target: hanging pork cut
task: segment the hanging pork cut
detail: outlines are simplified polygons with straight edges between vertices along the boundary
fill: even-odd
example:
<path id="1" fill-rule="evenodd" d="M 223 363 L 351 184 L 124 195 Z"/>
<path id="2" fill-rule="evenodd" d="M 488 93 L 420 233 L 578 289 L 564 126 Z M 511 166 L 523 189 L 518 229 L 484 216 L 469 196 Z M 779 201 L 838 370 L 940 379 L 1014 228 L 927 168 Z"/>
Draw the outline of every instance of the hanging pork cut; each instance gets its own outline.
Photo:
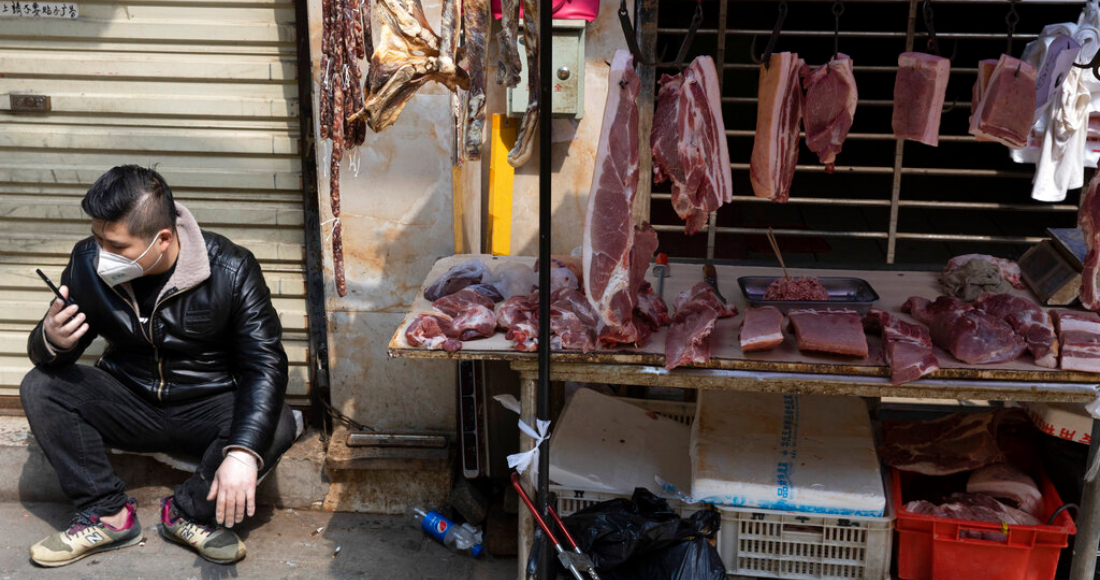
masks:
<path id="1" fill-rule="evenodd" d="M 780 345 L 784 340 L 782 329 L 784 318 L 783 314 L 772 305 L 759 308 L 750 308 L 746 311 L 740 334 L 740 345 L 743 353 L 772 350 Z"/>
<path id="2" fill-rule="evenodd" d="M 980 296 L 973 304 L 976 308 L 996 318 L 1003 320 L 1013 327 L 1020 338 L 1025 341 L 1035 360 L 1036 365 L 1047 368 L 1058 368 L 1059 341 L 1049 315 L 1036 303 L 1028 299 L 1007 294 L 997 294 L 987 293 Z"/>
<path id="3" fill-rule="evenodd" d="M 1034 115 L 1036 96 L 1036 67 L 1008 55 L 1002 55 L 984 90 L 980 101 L 971 118 L 969 133 L 985 140 L 998 142 L 1013 149 L 1022 149 L 1026 144 Z"/>
<path id="4" fill-rule="evenodd" d="M 1012 361 L 1022 355 L 1027 346 L 1010 325 L 1002 320 L 978 310 L 961 299 L 941 295 L 933 302 L 921 297 L 911 297 L 902 307 L 903 312 L 909 313 L 918 321 L 928 326 L 935 345 L 949 352 L 959 360 L 968 364 L 986 364 Z"/>
<path id="5" fill-rule="evenodd" d="M 691 235 L 705 228 L 709 213 L 732 201 L 732 187 L 729 155 L 721 109 L 721 97 L 717 73 L 711 56 L 699 56 L 680 75 L 662 75 L 651 136 L 651 143 L 654 165 L 654 183 L 672 180 L 672 204 L 679 217 L 685 221 L 685 234 Z"/>
<path id="6" fill-rule="evenodd" d="M 491 29 L 491 8 L 489 0 L 464 0 L 462 11 L 463 22 L 466 38 L 465 46 L 471 88 L 463 93 L 463 104 L 461 138 L 463 159 L 474 161 L 481 159 L 481 149 L 485 133 L 486 109 L 486 88 L 488 65 L 488 39 Z"/>
<path id="7" fill-rule="evenodd" d="M 974 116 L 983 97 L 993 72 L 999 62 L 998 59 L 984 59 L 979 62 L 978 67 L 977 79 L 972 89 L 971 110 L 970 122 L 973 123 L 975 118 Z M 991 140 L 981 136 L 977 136 L 977 141 L 989 141 Z"/>
<path id="8" fill-rule="evenodd" d="M 599 317 L 598 334 L 601 344 L 636 343 L 640 335 L 632 319 L 644 271 L 641 262 L 648 263 L 652 253 L 644 256 L 636 250 L 632 210 L 639 177 L 638 97 L 640 90 L 640 81 L 633 68 L 633 58 L 628 50 L 618 50 L 614 56 L 608 83 L 608 92 L 593 178 L 588 200 L 582 246 L 583 278 L 585 293 Z M 641 277 L 636 270 L 641 268 Z"/>
<path id="9" fill-rule="evenodd" d="M 1082 282 L 1079 296 L 1081 304 L 1087 309 L 1094 311 L 1100 309 L 1100 195 L 1098 195 L 1098 186 L 1100 186 L 1100 172 L 1097 172 L 1090 182 L 1084 199 L 1079 207 L 1078 218 L 1078 224 L 1083 233 L 1087 248 L 1082 275 Z"/>
<path id="10" fill-rule="evenodd" d="M 523 0 L 523 44 L 527 62 L 526 74 L 527 78 L 528 104 L 521 121 L 513 148 L 508 152 L 507 161 L 512 167 L 518 168 L 526 164 L 533 154 L 539 115 L 539 90 L 540 76 L 539 54 L 541 42 L 538 33 L 538 18 L 539 2 L 535 0 Z"/>
<path id="11" fill-rule="evenodd" d="M 800 71 L 805 92 L 803 122 L 808 148 L 818 155 L 819 161 L 826 166 L 826 171 L 832 174 L 836 156 L 840 151 L 853 123 L 858 97 L 851 58 L 839 52 L 829 63 L 811 71 L 807 65 Z"/>
<path id="12" fill-rule="evenodd" d="M 865 358 L 868 354 L 868 347 L 864 330 L 859 314 L 855 310 L 839 309 L 793 309 L 788 311 L 787 315 L 796 336 L 798 348 L 803 352 L 815 352 Z"/>
<path id="13" fill-rule="evenodd" d="M 865 327 L 881 330 L 884 357 L 891 370 L 891 384 L 899 385 L 914 381 L 939 369 L 938 361 L 934 353 L 932 340 L 928 329 L 923 326 L 905 321 L 887 312 L 871 308 L 864 320 Z"/>
<path id="14" fill-rule="evenodd" d="M 945 58 L 925 53 L 907 52 L 900 55 L 898 61 L 898 70 L 894 90 L 894 105 L 892 123 L 894 135 L 900 139 L 908 139 L 937 147 L 940 123 L 950 71 L 950 61 Z"/>
<path id="15" fill-rule="evenodd" d="M 781 202 L 788 200 L 798 156 L 800 128 L 802 117 L 803 94 L 799 82 L 799 72 L 805 62 L 795 53 L 783 52 L 774 54 L 767 63 L 761 65 L 759 79 L 756 126 L 754 144 L 750 162 L 750 178 L 755 196 Z"/>

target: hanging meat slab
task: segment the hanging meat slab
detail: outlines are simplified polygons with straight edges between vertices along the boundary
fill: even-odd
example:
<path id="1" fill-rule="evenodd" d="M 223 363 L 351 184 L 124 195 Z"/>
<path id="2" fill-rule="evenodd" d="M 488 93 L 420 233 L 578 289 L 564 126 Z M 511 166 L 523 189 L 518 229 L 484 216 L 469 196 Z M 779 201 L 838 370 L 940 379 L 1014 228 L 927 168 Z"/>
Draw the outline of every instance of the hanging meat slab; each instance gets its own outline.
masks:
<path id="1" fill-rule="evenodd" d="M 891 384 L 899 385 L 914 381 L 939 369 L 938 361 L 934 353 L 932 338 L 927 328 L 923 326 L 907 322 L 887 312 L 871 308 L 864 319 L 864 326 L 870 329 L 876 329 L 881 332 L 884 356 L 891 369 Z"/>
<path id="2" fill-rule="evenodd" d="M 521 0 L 502 0 L 501 31 L 497 34 L 498 48 L 497 82 L 508 87 L 515 87 L 520 83 L 522 66 L 518 48 L 519 24 Z"/>
<path id="3" fill-rule="evenodd" d="M 781 202 L 788 200 L 798 156 L 803 97 L 798 76 L 804 61 L 798 58 L 797 53 L 784 52 L 773 54 L 768 62 L 760 67 L 757 116 L 754 144 L 750 162 L 750 178 L 755 196 Z"/>
<path id="4" fill-rule="evenodd" d="M 1057 368 L 1059 355 L 1059 341 L 1050 317 L 1039 305 L 1028 299 L 1007 294 L 997 294 L 987 293 L 980 296 L 973 304 L 977 309 L 1006 322 L 1013 327 L 1019 337 L 1025 341 L 1038 366 L 1046 368 Z"/>
<path id="5" fill-rule="evenodd" d="M 1022 149 L 1026 144 L 1034 116 L 1036 97 L 1036 67 L 1008 55 L 1002 55 L 987 84 L 977 108 L 971 118 L 969 133 L 985 140 L 998 142 L 1013 149 Z"/>
<path id="6" fill-rule="evenodd" d="M 1098 186 L 1100 186 L 1100 172 L 1098 172 L 1089 183 L 1085 198 L 1080 205 L 1078 215 L 1078 225 L 1082 229 L 1087 248 L 1082 275 L 1082 283 L 1079 296 L 1081 304 L 1087 309 L 1093 311 L 1100 309 L 1100 195 L 1098 195 Z"/>
<path id="7" fill-rule="evenodd" d="M 721 96 L 714 61 L 708 56 L 699 56 L 680 75 L 664 75 L 661 79 L 651 138 L 654 167 L 654 182 L 672 181 L 672 204 L 679 217 L 685 221 L 685 234 L 692 235 L 705 228 L 709 213 L 732 201 L 732 185 L 729 154 L 721 108 Z"/>
<path id="8" fill-rule="evenodd" d="M 935 345 L 948 352 L 966 364 L 987 364 L 1012 361 L 1020 357 L 1028 347 L 1007 322 L 975 309 L 972 305 L 954 297 L 940 296 L 933 302 L 921 297 L 910 297 L 902 308 L 903 312 L 909 313 L 918 321 L 928 326 Z"/>
<path id="9" fill-rule="evenodd" d="M 470 81 L 470 89 L 464 93 L 464 107 L 461 145 L 463 149 L 463 156 L 466 160 L 473 161 L 481 159 L 481 149 L 484 139 L 486 115 L 486 85 L 488 65 L 488 48 L 487 39 L 491 26 L 491 6 L 489 0 L 464 0 L 463 11 L 466 56 Z"/>
<path id="10" fill-rule="evenodd" d="M 894 105 L 892 123 L 894 135 L 899 139 L 913 140 L 932 146 L 937 146 L 941 118 L 950 70 L 950 61 L 945 58 L 925 53 L 907 52 L 900 55 L 898 61 L 898 70 L 894 90 Z"/>
<path id="11" fill-rule="evenodd" d="M 442 37 L 434 33 L 428 24 L 419 0 L 378 0 L 377 11 L 380 23 L 379 42 L 372 57 L 367 82 L 370 90 L 363 109 L 354 114 L 353 118 L 364 117 L 373 131 L 381 131 L 395 122 L 411 98 L 422 86 L 433 81 L 444 85 L 453 92 L 469 89 L 469 75 L 455 63 L 461 6 L 460 0 L 443 1 Z"/>
<path id="12" fill-rule="evenodd" d="M 523 0 L 524 18 L 523 22 L 524 32 L 523 41 L 527 62 L 527 81 L 528 103 L 517 134 L 516 141 L 506 160 L 512 167 L 519 168 L 526 164 L 532 156 L 539 122 L 539 54 L 541 41 L 538 36 L 538 0 Z"/>
<path id="13" fill-rule="evenodd" d="M 828 173 L 833 173 L 836 155 L 839 153 L 853 123 L 858 97 L 851 58 L 839 52 L 829 63 L 811 71 L 807 65 L 801 71 L 805 97 L 803 116 L 807 147 L 816 154 Z"/>
<path id="14" fill-rule="evenodd" d="M 978 67 L 977 79 L 972 89 L 971 110 L 971 115 L 970 122 L 974 123 L 974 116 L 983 97 L 992 74 L 998 63 L 998 59 L 984 59 L 979 62 Z M 976 139 L 980 141 L 990 141 L 980 136 Z"/>
<path id="15" fill-rule="evenodd" d="M 633 312 L 637 296 L 630 293 L 634 289 L 632 263 L 635 234 L 632 212 L 639 176 L 638 96 L 640 91 L 640 80 L 633 68 L 633 58 L 628 50 L 618 50 L 614 56 L 608 82 L 609 87 L 586 214 L 582 249 L 583 279 L 586 295 L 600 318 L 598 331 L 601 341 L 606 337 L 617 337 L 628 343 L 636 340 L 637 331 L 633 323 Z"/>

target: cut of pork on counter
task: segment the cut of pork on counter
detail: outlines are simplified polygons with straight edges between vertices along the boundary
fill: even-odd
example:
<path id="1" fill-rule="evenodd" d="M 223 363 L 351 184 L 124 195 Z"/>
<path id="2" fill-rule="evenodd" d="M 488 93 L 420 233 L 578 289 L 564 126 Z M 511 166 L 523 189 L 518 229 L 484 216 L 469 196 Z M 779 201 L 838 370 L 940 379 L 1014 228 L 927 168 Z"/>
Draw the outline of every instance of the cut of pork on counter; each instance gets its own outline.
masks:
<path id="1" fill-rule="evenodd" d="M 1008 323 L 1026 343 L 1035 360 L 1036 365 L 1047 368 L 1058 368 L 1059 341 L 1049 315 L 1037 304 L 1030 300 L 1008 294 L 993 294 L 987 293 L 982 295 L 974 302 L 974 306 L 979 310 Z"/>
<path id="2" fill-rule="evenodd" d="M 979 104 L 971 117 L 969 133 L 984 140 L 995 141 L 1013 149 L 1021 149 L 1026 145 L 1034 114 L 1036 97 L 1036 69 L 1031 65 L 1008 55 L 1002 55 L 985 88 Z"/>
<path id="3" fill-rule="evenodd" d="M 721 96 L 714 61 L 708 56 L 699 56 L 680 75 L 662 75 L 651 136 L 655 184 L 669 179 L 672 183 L 672 204 L 679 217 L 685 221 L 685 232 L 689 236 L 705 228 L 709 213 L 732 201 L 732 186 L 729 155 L 721 107 Z"/>
<path id="4" fill-rule="evenodd" d="M 902 307 L 903 312 L 909 313 L 918 321 L 928 326 L 935 345 L 948 352 L 963 363 L 979 365 L 1012 361 L 1020 357 L 1028 347 L 1008 323 L 976 309 L 971 305 L 955 297 L 941 296 L 933 302 L 921 297 L 911 297 Z"/>
<path id="5" fill-rule="evenodd" d="M 841 309 L 793 309 L 786 313 L 796 336 L 799 350 L 805 352 L 815 352 L 863 358 L 868 357 L 868 346 L 859 313 L 853 310 Z"/>
<path id="6" fill-rule="evenodd" d="M 1087 247 L 1087 251 L 1082 272 L 1082 281 L 1079 298 L 1081 303 L 1086 309 L 1094 311 L 1100 310 L 1100 194 L 1097 189 L 1100 184 L 1100 172 L 1097 172 L 1089 183 L 1087 191 L 1078 211 L 1078 225 L 1082 230 Z"/>
<path id="7" fill-rule="evenodd" d="M 585 296 L 577 290 L 566 288 L 561 288 L 554 291 L 551 297 L 550 311 L 551 337 L 551 348 L 555 350 L 579 350 L 586 353 L 596 349 L 596 332 L 598 317 Z"/>
<path id="8" fill-rule="evenodd" d="M 891 369 L 891 384 L 899 385 L 914 381 L 939 369 L 938 361 L 934 353 L 932 340 L 928 329 L 920 325 L 907 322 L 887 312 L 872 308 L 864 318 L 864 326 L 869 329 L 881 331 L 884 358 Z"/>
<path id="9" fill-rule="evenodd" d="M 789 196 L 798 156 L 803 97 L 798 74 L 805 62 L 796 53 L 784 52 L 773 54 L 768 62 L 760 67 L 755 137 L 750 163 L 750 178 L 755 196 L 785 203 Z"/>
<path id="10" fill-rule="evenodd" d="M 833 173 L 835 158 L 840 151 L 853 122 L 858 99 L 858 94 L 854 77 L 852 60 L 846 54 L 838 53 L 829 63 L 812 70 L 806 65 L 800 71 L 805 92 L 803 118 L 807 147 L 816 154 L 828 173 Z"/>
<path id="11" fill-rule="evenodd" d="M 704 364 L 710 361 L 710 336 L 718 319 L 722 317 L 731 317 L 737 314 L 736 307 L 722 303 L 711 286 L 705 282 L 700 282 L 694 287 L 681 293 L 674 302 L 675 312 L 665 341 L 666 369 L 671 370 L 684 364 Z"/>
<path id="12" fill-rule="evenodd" d="M 772 350 L 784 342 L 784 336 L 782 330 L 784 316 L 777 308 L 770 306 L 758 308 L 748 308 L 741 326 L 740 339 L 741 350 L 745 353 Z"/>
<path id="13" fill-rule="evenodd" d="M 894 106 L 892 120 L 893 133 L 897 138 L 917 141 L 932 146 L 937 146 L 941 118 L 950 70 L 950 61 L 945 58 L 925 53 L 907 52 L 900 55 L 898 61 L 898 70 L 894 90 Z"/>
<path id="14" fill-rule="evenodd" d="M 539 296 L 536 292 L 528 295 L 516 295 L 504 301 L 497 309 L 498 329 L 506 332 L 505 339 L 513 341 L 514 350 L 525 352 L 533 352 L 537 350 L 538 342 L 538 320 Z"/>
<path id="15" fill-rule="evenodd" d="M 412 346 L 417 347 L 422 346 L 429 350 L 443 349 L 449 352 L 455 352 L 462 349 L 462 343 L 454 330 L 451 316 L 437 312 L 420 313 L 408 326 L 405 334 L 407 342 Z"/>
<path id="16" fill-rule="evenodd" d="M 1064 370 L 1091 372 L 1100 372 L 1100 315 L 1094 312 L 1085 312 L 1066 310 L 1056 310 L 1051 313 L 1061 345 L 1061 355 L 1060 366 Z"/>

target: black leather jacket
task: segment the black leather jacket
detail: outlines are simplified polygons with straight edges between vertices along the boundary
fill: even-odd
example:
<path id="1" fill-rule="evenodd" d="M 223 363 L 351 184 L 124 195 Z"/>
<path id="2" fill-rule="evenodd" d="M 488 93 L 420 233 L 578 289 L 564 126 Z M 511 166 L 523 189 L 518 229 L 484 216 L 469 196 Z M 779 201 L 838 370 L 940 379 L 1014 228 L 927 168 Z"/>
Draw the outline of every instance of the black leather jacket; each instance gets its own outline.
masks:
<path id="1" fill-rule="evenodd" d="M 97 274 L 97 245 L 93 237 L 77 243 L 61 279 L 87 319 L 89 330 L 73 349 L 51 352 L 45 341 L 41 321 L 29 336 L 28 353 L 34 365 L 49 367 L 74 364 L 97 335 L 105 338 L 109 346 L 95 365 L 117 378 L 126 386 L 157 405 L 236 391 L 235 406 L 228 448 L 241 447 L 262 456 L 272 439 L 284 400 L 288 378 L 287 358 L 281 342 L 281 325 L 259 265 L 252 253 L 218 234 L 201 231 L 210 269 L 207 277 L 191 274 L 191 286 L 175 287 L 176 274 L 167 282 L 150 320 L 142 324 L 128 283 L 111 288 Z M 184 259 L 185 245 L 181 237 L 181 254 L 177 261 L 176 273 L 185 264 L 203 263 L 200 242 L 190 241 L 190 261 Z M 199 232 L 196 224 L 191 231 Z"/>

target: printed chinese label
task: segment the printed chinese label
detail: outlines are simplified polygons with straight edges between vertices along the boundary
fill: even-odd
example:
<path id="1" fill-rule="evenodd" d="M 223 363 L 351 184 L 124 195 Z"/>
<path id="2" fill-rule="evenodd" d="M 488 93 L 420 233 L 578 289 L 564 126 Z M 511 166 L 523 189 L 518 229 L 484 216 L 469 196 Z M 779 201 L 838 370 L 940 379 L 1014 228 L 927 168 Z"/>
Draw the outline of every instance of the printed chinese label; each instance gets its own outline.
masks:
<path id="1" fill-rule="evenodd" d="M 75 19 L 79 17 L 79 9 L 77 3 L 35 2 L 29 2 L 18 0 L 2 0 L 0 4 L 0 17 L 45 18 L 54 18 Z"/>

